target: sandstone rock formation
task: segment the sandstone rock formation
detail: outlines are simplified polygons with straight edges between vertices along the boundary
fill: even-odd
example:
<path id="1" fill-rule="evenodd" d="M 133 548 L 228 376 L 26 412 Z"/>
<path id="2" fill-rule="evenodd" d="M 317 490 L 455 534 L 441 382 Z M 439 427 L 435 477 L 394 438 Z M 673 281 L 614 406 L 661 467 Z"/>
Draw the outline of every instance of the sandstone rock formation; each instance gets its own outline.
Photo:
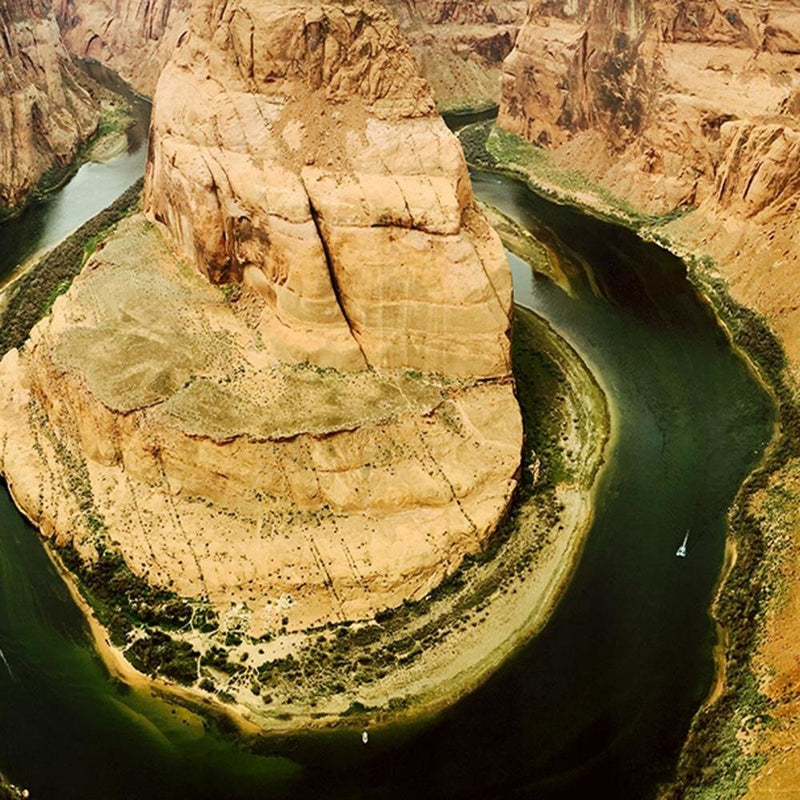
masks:
<path id="1" fill-rule="evenodd" d="M 144 3 L 127 0 L 58 0 L 57 15 L 66 45 L 75 55 L 99 61 L 117 72 L 135 89 L 148 97 L 152 96 L 162 67 L 170 56 L 180 35 L 186 29 L 191 0 L 156 0 Z"/>
<path id="2" fill-rule="evenodd" d="M 513 46 L 517 31 L 525 16 L 528 0 L 483 0 L 477 3 L 457 3 L 450 0 L 387 0 L 386 5 L 396 16 L 411 46 L 423 75 L 431 84 L 440 107 L 445 109 L 464 106 L 485 107 L 499 103 L 501 64 Z M 74 54 L 98 60 L 118 72 L 137 90 L 152 97 L 161 70 L 187 25 L 191 0 L 161 0 L 144 4 L 130 0 L 59 0 L 58 17 L 67 46 Z"/>
<path id="3" fill-rule="evenodd" d="M 444 110 L 491 107 L 499 102 L 502 63 L 513 47 L 517 32 L 525 17 L 528 0 L 483 0 L 479 2 L 461 3 L 450 0 L 386 0 L 386 5 L 395 15 L 412 48 L 423 75 L 432 85 L 439 107 Z"/>
<path id="4" fill-rule="evenodd" d="M 514 51 L 506 61 L 500 125 L 550 150 L 557 166 L 577 169 L 639 210 L 661 213 L 683 206 L 686 213 L 659 226 L 656 233 L 684 252 L 711 256 L 735 299 L 765 315 L 786 349 L 789 370 L 800 379 L 800 248 L 798 242 L 800 184 L 800 6 L 791 0 L 763 3 L 744 0 L 662 1 L 549 0 L 533 4 Z M 766 756 L 767 762 L 750 786 L 747 797 L 773 797 L 796 791 L 800 769 L 800 750 L 797 746 L 797 711 L 800 700 L 796 636 L 800 623 L 800 519 L 796 511 L 800 488 L 800 464 L 793 453 L 770 478 L 769 485 L 752 499 L 750 512 L 761 524 L 771 570 L 782 575 L 781 601 L 758 609 L 764 620 L 754 658 L 761 690 L 776 702 L 767 730 L 754 729 L 749 707 L 720 709 L 728 726 L 753 762 Z M 704 752 L 714 752 L 707 740 L 702 743 Z"/>
<path id="5" fill-rule="evenodd" d="M 488 539 L 508 505 L 520 457 L 521 427 L 509 366 L 511 279 L 500 242 L 475 203 L 460 147 L 433 110 L 434 100 L 392 18 L 376 3 L 274 2 L 201 0 L 156 92 L 145 194 L 147 216 L 130 219 L 98 252 L 20 352 L 12 351 L 1 364 L 2 469 L 18 503 L 43 531 L 91 560 L 104 547 L 120 551 L 133 571 L 184 596 L 208 601 L 223 615 L 235 604 L 253 634 L 360 618 L 426 593 Z"/>
<path id="6" fill-rule="evenodd" d="M 72 161 L 80 144 L 95 133 L 99 119 L 99 105 L 84 86 L 64 47 L 49 3 L 45 0 L 10 0 L 0 5 L 0 51 L 3 55 L 0 70 L 0 210 L 19 205 L 53 165 L 63 166 Z"/>
<path id="7" fill-rule="evenodd" d="M 798 196 L 796 143 L 800 126 L 798 115 L 800 10 L 789 0 L 764 5 L 741 2 L 679 2 L 620 0 L 615 2 L 534 2 L 513 51 L 505 63 L 504 90 L 499 125 L 552 151 L 556 162 L 576 168 L 643 211 L 660 214 L 681 207 L 699 209 L 672 228 L 692 244 L 713 254 L 733 281 L 740 298 L 773 317 L 792 355 L 800 362 L 800 315 L 788 295 L 794 288 L 798 254 L 792 242 Z M 765 259 L 764 237 L 770 241 L 771 278 L 755 267 Z"/>

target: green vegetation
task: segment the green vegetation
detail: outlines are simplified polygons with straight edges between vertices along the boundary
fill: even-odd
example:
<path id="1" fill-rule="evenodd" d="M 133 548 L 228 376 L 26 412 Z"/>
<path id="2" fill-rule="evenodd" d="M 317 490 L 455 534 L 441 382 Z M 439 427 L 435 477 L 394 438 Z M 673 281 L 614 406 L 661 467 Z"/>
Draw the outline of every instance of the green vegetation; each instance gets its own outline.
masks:
<path id="1" fill-rule="evenodd" d="M 729 515 L 729 531 L 737 546 L 737 562 L 727 575 L 713 613 L 726 632 L 726 686 L 717 703 L 702 709 L 695 718 L 679 762 L 676 779 L 664 795 L 670 798 L 736 798 L 744 795 L 750 778 L 762 766 L 764 758 L 746 752 L 741 734 L 773 724 L 770 700 L 760 692 L 752 661 L 768 609 L 782 591 L 780 563 L 788 540 L 785 510 L 786 502 L 796 503 L 797 497 L 786 495 L 784 476 L 797 472 L 800 461 L 800 443 L 795 432 L 800 429 L 800 402 L 787 368 L 786 356 L 780 343 L 762 316 L 732 300 L 723 281 L 708 271 L 712 264 L 708 259 L 692 259 L 690 278 L 713 305 L 735 345 L 743 350 L 774 395 L 777 405 L 777 434 L 763 460 L 742 487 Z"/>
<path id="2" fill-rule="evenodd" d="M 681 207 L 664 214 L 646 214 L 636 209 L 626 200 L 616 195 L 600 184 L 591 181 L 581 171 L 564 168 L 554 162 L 552 153 L 496 126 L 490 121 L 470 125 L 460 131 L 459 135 L 468 163 L 521 180 L 538 194 L 558 203 L 579 205 L 584 212 L 635 229 L 663 225 L 689 212 L 691 207 Z"/>
<path id="3" fill-rule="evenodd" d="M 20 277 L 9 289 L 9 300 L 0 325 L 0 357 L 13 348 L 22 346 L 36 322 L 49 312 L 57 297 L 68 289 L 73 279 L 80 271 L 88 256 L 119 220 L 132 213 L 138 209 L 143 181 L 139 180 L 117 199 L 113 204 L 90 220 L 43 257 L 32 269 Z"/>

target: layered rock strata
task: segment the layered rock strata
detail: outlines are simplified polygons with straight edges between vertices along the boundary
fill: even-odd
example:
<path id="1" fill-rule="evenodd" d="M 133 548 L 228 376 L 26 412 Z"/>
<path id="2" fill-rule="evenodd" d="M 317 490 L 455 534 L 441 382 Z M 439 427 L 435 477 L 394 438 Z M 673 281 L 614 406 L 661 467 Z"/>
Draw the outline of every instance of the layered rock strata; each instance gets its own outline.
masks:
<path id="1" fill-rule="evenodd" d="M 499 104 L 502 62 L 510 52 L 527 9 L 527 0 L 485 0 L 469 3 L 459 3 L 452 0 L 387 0 L 386 5 L 395 14 L 416 58 L 422 73 L 432 86 L 439 106 L 443 110 L 487 108 Z"/>
<path id="2" fill-rule="evenodd" d="M 423 75 L 431 83 L 440 108 L 487 107 L 499 103 L 502 60 L 510 53 L 527 8 L 527 0 L 483 0 L 477 3 L 457 3 L 450 0 L 387 0 L 386 5 L 397 17 L 403 33 L 409 41 Z M 117 71 L 137 90 L 152 97 L 161 70 L 187 26 L 191 0 L 161 0 L 144 4 L 127 0 L 59 0 L 58 17 L 67 46 L 77 55 L 98 60 Z"/>
<path id="3" fill-rule="evenodd" d="M 186 28 L 192 0 L 156 0 L 144 3 L 130 0 L 57 0 L 57 14 L 64 40 L 70 51 L 81 57 L 99 61 L 117 72 L 137 91 L 149 97 L 153 95 L 162 68 L 172 53 L 179 37 Z"/>
<path id="4" fill-rule="evenodd" d="M 108 547 L 121 553 L 132 570 L 154 584 L 212 604 L 222 615 L 233 605 L 253 635 L 372 616 L 377 610 L 425 595 L 468 554 L 483 548 L 509 503 L 520 458 L 521 428 L 509 364 L 511 276 L 499 241 L 475 203 L 460 147 L 434 111 L 434 100 L 392 18 L 376 3 L 204 1 L 195 4 L 190 27 L 160 79 L 155 101 L 144 200 L 148 218 L 131 218 L 98 252 L 20 351 L 12 351 L 2 362 L 2 469 L 18 503 L 46 535 L 73 546 L 89 562 Z"/>
<path id="5" fill-rule="evenodd" d="M 49 3 L 44 0 L 10 0 L 0 5 L 0 51 L 2 55 L 0 70 L 0 211 L 19 206 L 52 166 L 64 166 L 73 160 L 79 145 L 95 133 L 100 115 L 98 103 L 83 84 L 64 47 Z"/>
<path id="6" fill-rule="evenodd" d="M 800 315 L 790 296 L 800 264 L 792 241 L 798 199 L 797 152 L 800 79 L 800 11 L 788 0 L 767 5 L 741 2 L 681 3 L 623 1 L 612 3 L 534 2 L 513 51 L 505 63 L 504 90 L 499 125 L 551 151 L 555 162 L 581 171 L 642 211 L 659 214 L 679 208 L 698 210 L 674 226 L 675 231 L 714 256 L 732 280 L 736 296 L 772 317 L 795 361 L 800 363 Z"/>

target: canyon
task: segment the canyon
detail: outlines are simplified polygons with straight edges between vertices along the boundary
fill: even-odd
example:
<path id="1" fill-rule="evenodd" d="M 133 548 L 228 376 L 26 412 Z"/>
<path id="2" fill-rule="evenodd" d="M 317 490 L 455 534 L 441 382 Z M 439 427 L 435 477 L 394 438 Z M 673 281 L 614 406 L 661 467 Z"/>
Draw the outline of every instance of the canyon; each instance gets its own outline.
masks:
<path id="1" fill-rule="evenodd" d="M 785 404 L 797 397 L 796 381 L 800 373 L 800 306 L 797 295 L 800 250 L 797 246 L 800 134 L 800 10 L 795 2 L 597 2 L 533 2 L 514 49 L 504 64 L 503 93 L 498 126 L 543 149 L 530 173 L 533 181 L 549 189 L 562 185 L 564 198 L 621 218 L 690 260 L 702 281 L 721 277 L 734 300 L 764 316 L 785 350 L 789 385 L 780 399 Z M 782 602 L 763 600 L 760 640 L 751 662 L 761 691 L 770 699 L 776 726 L 752 731 L 746 710 L 737 710 L 728 719 L 747 758 L 767 760 L 749 786 L 748 796 L 767 797 L 796 788 L 800 754 L 794 742 L 799 695 L 795 644 L 800 621 L 800 556 L 798 552 L 800 485 L 797 455 L 788 443 L 770 482 L 749 501 L 748 511 L 766 533 L 768 570 L 780 575 Z M 784 428 L 783 437 L 797 435 Z"/>
<path id="2" fill-rule="evenodd" d="M 475 202 L 460 146 L 436 112 L 434 99 L 392 17 L 378 4 L 204 2 L 194 4 L 189 26 L 159 80 L 155 96 L 142 214 L 129 218 L 102 244 L 20 351 L 12 350 L 2 362 L 2 470 L 17 504 L 68 560 L 73 552 L 88 567 L 120 556 L 136 578 L 193 602 L 196 611 L 219 620 L 218 636 L 261 637 L 372 617 L 381 610 L 425 595 L 486 543 L 506 511 L 516 484 L 523 433 L 510 370 L 511 280 L 502 245 Z"/>
<path id="3" fill-rule="evenodd" d="M 0 7 L 0 48 L 3 52 L 3 67 L 0 71 L 0 216 L 21 205 L 37 185 L 44 189 L 57 178 L 53 173 L 60 167 L 67 168 L 76 156 L 79 146 L 96 134 L 100 118 L 100 105 L 87 80 L 73 65 L 63 44 L 50 4 L 45 0 L 11 0 Z"/>
<path id="4" fill-rule="evenodd" d="M 500 95 L 501 64 L 513 46 L 517 31 L 525 16 L 528 0 L 482 0 L 476 3 L 461 4 L 445 0 L 390 0 L 385 5 L 397 18 L 423 75 L 431 85 L 441 110 L 486 108 L 498 104 Z M 161 70 L 187 26 L 191 0 L 162 0 L 145 4 L 122 0 L 60 0 L 57 12 L 65 43 L 71 52 L 83 58 L 95 59 L 114 69 L 139 92 L 152 97 Z"/>

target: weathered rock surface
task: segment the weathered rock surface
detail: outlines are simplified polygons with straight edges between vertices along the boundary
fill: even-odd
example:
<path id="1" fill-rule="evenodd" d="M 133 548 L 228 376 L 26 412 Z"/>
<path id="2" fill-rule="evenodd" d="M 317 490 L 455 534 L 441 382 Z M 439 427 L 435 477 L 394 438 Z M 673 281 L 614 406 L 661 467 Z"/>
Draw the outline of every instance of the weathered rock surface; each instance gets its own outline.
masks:
<path id="1" fill-rule="evenodd" d="M 580 170 L 639 209 L 659 213 L 684 205 L 692 210 L 658 229 L 658 233 L 695 255 L 710 254 L 736 300 L 764 314 L 784 345 L 794 377 L 800 377 L 800 248 L 798 244 L 800 180 L 800 5 L 792 0 L 764 3 L 724 0 L 697 2 L 561 0 L 534 3 L 506 65 L 500 125 L 551 150 L 556 163 Z M 795 791 L 800 773 L 800 750 L 797 746 L 798 679 L 796 633 L 800 624 L 800 568 L 797 503 L 800 470 L 795 457 L 790 455 L 749 508 L 773 548 L 781 547 L 782 600 L 758 611 L 766 617 L 755 656 L 762 690 L 776 702 L 769 729 L 755 732 L 741 707 L 737 738 L 752 759 L 766 757 L 768 761 L 751 784 L 747 797 L 774 797 Z"/>
<path id="2" fill-rule="evenodd" d="M 12 351 L 1 364 L 2 469 L 18 503 L 46 534 L 72 543 L 89 560 L 100 547 L 118 548 L 133 571 L 186 597 L 206 598 L 220 610 L 239 603 L 252 633 L 368 617 L 407 598 L 420 598 L 488 539 L 509 503 L 520 458 L 521 426 L 508 360 L 512 285 L 502 246 L 475 204 L 460 147 L 433 110 L 433 98 L 393 20 L 377 3 L 205 1 L 196 3 L 190 27 L 160 79 L 155 101 L 145 195 L 146 219 L 133 218 L 98 252 L 20 352 Z"/>
<path id="3" fill-rule="evenodd" d="M 83 84 L 83 80 L 71 62 L 62 42 L 49 2 L 45 0 L 9 0 L 0 6 L 0 157 L 0 210 L 19 205 L 38 183 L 46 171 L 55 165 L 63 166 L 72 161 L 80 144 L 95 133 L 100 118 L 99 105 Z"/>
<path id="4" fill-rule="evenodd" d="M 797 179 L 800 93 L 798 32 L 800 9 L 789 1 L 763 5 L 740 2 L 618 2 L 610 4 L 586 1 L 534 3 L 505 69 L 500 126 L 551 150 L 557 162 L 579 170 L 646 212 L 663 213 L 681 206 L 698 208 L 671 228 L 694 247 L 712 253 L 731 280 L 735 296 L 773 318 L 795 362 L 800 364 L 800 312 L 792 298 L 800 268 L 800 254 L 794 243 L 800 185 Z"/>
<path id="5" fill-rule="evenodd" d="M 396 16 L 417 60 L 423 75 L 433 88 L 439 106 L 442 110 L 489 107 L 500 102 L 501 64 L 513 47 L 518 30 L 525 17 L 528 0 L 483 0 L 467 3 L 450 0 L 386 0 L 386 5 Z"/>
<path id="6" fill-rule="evenodd" d="M 192 0 L 155 0 L 145 3 L 132 0 L 57 0 L 58 21 L 67 47 L 78 56 L 97 60 L 119 73 L 133 88 L 147 96 L 152 96 L 162 67 L 172 53 L 179 37 L 186 27 Z"/>
<path id="7" fill-rule="evenodd" d="M 726 124 L 747 121 L 757 126 L 777 122 L 791 128 L 798 121 L 789 110 L 797 85 L 797 53 L 792 39 L 797 13 L 791 3 L 773 3 L 767 8 L 744 3 L 705 3 L 620 0 L 613 3 L 535 2 L 505 67 L 504 96 L 499 125 L 542 146 L 553 148 L 559 156 L 649 211 L 667 211 L 681 204 L 697 204 L 716 195 L 718 172 L 732 138 L 721 131 Z"/>
<path id="8" fill-rule="evenodd" d="M 498 103 L 500 95 L 501 65 L 513 46 L 517 31 L 525 16 L 528 0 L 482 0 L 476 3 L 457 3 L 450 0 L 386 0 L 385 5 L 395 14 L 416 58 L 423 75 L 431 84 L 440 107 L 445 109 L 466 106 L 483 107 Z M 59 0 L 58 17 L 67 46 L 77 55 L 96 59 L 117 71 L 140 92 L 152 97 L 162 67 L 170 57 L 179 38 L 187 26 L 191 0 L 161 0 L 145 4 L 128 0 Z"/>

